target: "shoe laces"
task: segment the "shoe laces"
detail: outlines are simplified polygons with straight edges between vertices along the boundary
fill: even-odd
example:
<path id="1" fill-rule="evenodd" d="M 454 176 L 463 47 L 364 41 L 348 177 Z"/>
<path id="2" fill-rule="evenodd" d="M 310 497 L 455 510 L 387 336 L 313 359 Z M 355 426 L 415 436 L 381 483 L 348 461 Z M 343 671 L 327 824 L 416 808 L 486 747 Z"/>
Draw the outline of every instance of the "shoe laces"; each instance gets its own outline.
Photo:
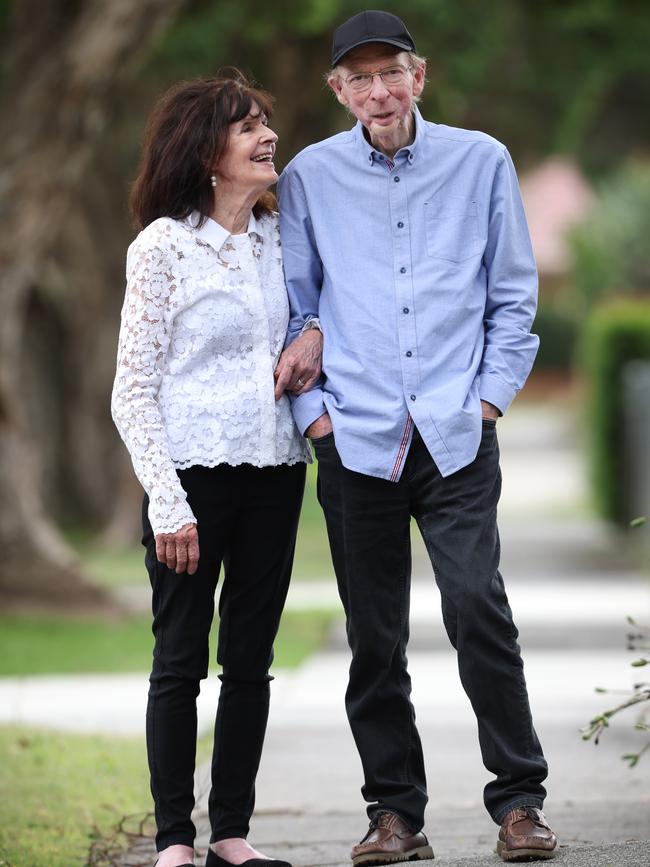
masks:
<path id="1" fill-rule="evenodd" d="M 388 811 L 382 811 L 375 815 L 371 820 L 370 825 L 370 829 L 383 828 L 390 828 L 391 822 L 394 816 L 394 814 Z"/>
<path id="2" fill-rule="evenodd" d="M 524 806 L 519 808 L 533 823 L 541 827 L 548 828 L 543 812 L 538 808 L 530 806 Z M 520 819 L 524 819 L 523 815 Z"/>

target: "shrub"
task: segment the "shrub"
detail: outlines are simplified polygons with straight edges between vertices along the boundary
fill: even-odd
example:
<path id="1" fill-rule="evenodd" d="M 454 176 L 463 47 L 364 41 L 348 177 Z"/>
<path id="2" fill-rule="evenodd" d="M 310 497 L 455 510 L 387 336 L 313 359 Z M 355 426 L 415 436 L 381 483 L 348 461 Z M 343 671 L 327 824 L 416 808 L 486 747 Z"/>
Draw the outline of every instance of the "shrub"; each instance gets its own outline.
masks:
<path id="1" fill-rule="evenodd" d="M 572 261 L 571 280 L 588 308 L 605 295 L 634 292 L 647 293 L 650 289 L 650 247 L 647 240 L 650 235 L 650 166 L 643 163 L 632 163 L 620 169 L 598 187 L 598 202 L 586 219 L 569 234 L 569 241 Z"/>
<path id="2" fill-rule="evenodd" d="M 583 337 L 582 356 L 590 388 L 588 417 L 590 441 L 591 474 L 597 505 L 604 517 L 622 523 L 628 520 L 625 495 L 625 441 L 622 374 L 626 363 L 635 360 L 650 360 L 650 297 L 634 299 L 630 298 L 611 301 L 595 309 L 587 321 Z"/>
<path id="3" fill-rule="evenodd" d="M 539 336 L 540 340 L 539 350 L 535 362 L 535 370 L 554 371 L 567 371 L 572 368 L 577 343 L 578 325 L 575 317 L 547 303 L 538 309 L 532 331 Z"/>

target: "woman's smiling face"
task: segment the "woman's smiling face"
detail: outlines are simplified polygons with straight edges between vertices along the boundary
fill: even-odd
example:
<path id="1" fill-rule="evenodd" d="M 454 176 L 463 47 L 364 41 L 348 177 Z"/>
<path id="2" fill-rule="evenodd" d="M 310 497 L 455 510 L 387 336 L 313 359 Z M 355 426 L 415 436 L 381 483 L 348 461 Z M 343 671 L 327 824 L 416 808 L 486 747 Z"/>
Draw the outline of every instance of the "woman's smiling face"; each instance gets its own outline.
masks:
<path id="1" fill-rule="evenodd" d="M 244 118 L 231 124 L 229 134 L 227 149 L 213 170 L 219 182 L 244 189 L 251 192 L 262 192 L 277 181 L 278 176 L 273 163 L 273 159 L 278 136 L 268 125 L 268 120 L 257 104 L 253 104 L 248 115 Z"/>

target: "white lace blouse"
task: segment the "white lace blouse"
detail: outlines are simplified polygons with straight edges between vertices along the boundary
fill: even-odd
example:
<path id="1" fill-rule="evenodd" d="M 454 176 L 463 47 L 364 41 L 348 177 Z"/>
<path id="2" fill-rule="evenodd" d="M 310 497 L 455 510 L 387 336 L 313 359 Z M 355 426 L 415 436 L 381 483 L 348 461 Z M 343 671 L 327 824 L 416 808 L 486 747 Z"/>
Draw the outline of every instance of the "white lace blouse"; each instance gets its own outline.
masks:
<path id="1" fill-rule="evenodd" d="M 198 213 L 185 220 L 157 219 L 139 234 L 128 250 L 126 295 L 122 312 L 116 376 L 112 396 L 112 417 L 131 455 L 135 472 L 150 499 L 149 516 L 154 534 L 173 532 L 195 519 L 175 470 L 197 465 L 211 467 L 220 464 L 266 466 L 311 461 L 309 449 L 295 427 L 287 394 L 275 402 L 273 373 L 284 344 L 289 314 L 282 268 L 277 214 L 251 219 L 246 235 L 232 235 L 211 219 L 197 229 Z"/>

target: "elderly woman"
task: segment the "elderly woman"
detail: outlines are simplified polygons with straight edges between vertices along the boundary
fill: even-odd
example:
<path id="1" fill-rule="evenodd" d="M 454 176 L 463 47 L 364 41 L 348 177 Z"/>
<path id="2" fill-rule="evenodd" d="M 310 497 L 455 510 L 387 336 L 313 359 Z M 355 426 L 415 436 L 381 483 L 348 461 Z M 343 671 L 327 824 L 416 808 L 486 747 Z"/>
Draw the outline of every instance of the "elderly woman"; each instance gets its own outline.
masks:
<path id="1" fill-rule="evenodd" d="M 145 559 L 153 591 L 153 630 L 155 642 L 146 721 L 147 746 L 157 826 L 158 867 L 193 865 L 195 829 L 191 819 L 197 726 L 196 697 L 207 674 L 215 592 L 222 563 L 225 575 L 219 599 L 218 661 L 222 667 L 220 697 L 216 716 L 209 811 L 212 832 L 207 867 L 239 864 L 287 867 L 256 852 L 246 841 L 268 713 L 273 646 L 288 588 L 309 450 L 294 426 L 287 394 L 274 395 L 274 376 L 298 393 L 310 387 L 320 373 L 321 334 L 314 328 L 303 336 L 301 351 L 293 347 L 281 358 L 289 316 L 282 271 L 277 214 L 268 187 L 277 180 L 273 160 L 277 136 L 267 125 L 272 99 L 238 75 L 180 84 L 164 96 L 152 115 L 145 138 L 141 168 L 132 193 L 132 211 L 142 230 L 127 252 L 127 282 L 112 403 L 113 416 L 146 493 L 143 508 Z"/>

